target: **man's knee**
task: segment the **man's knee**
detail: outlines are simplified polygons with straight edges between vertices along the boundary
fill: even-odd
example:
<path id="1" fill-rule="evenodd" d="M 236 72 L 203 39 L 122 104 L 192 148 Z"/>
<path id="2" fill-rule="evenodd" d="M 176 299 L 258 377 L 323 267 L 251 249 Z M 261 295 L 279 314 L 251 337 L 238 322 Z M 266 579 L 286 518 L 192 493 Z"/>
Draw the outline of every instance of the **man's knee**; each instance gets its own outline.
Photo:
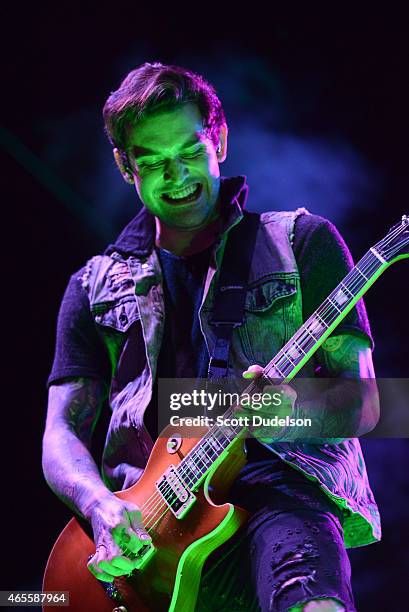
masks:
<path id="1" fill-rule="evenodd" d="M 307 602 L 308 603 L 301 604 L 291 608 L 288 612 L 345 612 L 345 608 L 343 604 L 334 599 L 330 598 L 313 599 Z"/>

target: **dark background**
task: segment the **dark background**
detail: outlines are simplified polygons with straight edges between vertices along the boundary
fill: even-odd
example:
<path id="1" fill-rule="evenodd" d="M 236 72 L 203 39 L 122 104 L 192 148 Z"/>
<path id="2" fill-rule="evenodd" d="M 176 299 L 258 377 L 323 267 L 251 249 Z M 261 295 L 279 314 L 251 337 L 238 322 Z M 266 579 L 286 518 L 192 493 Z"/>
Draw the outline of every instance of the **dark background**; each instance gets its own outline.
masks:
<path id="1" fill-rule="evenodd" d="M 223 102 L 230 129 L 230 156 L 222 170 L 223 175 L 247 174 L 250 185 L 249 210 L 290 209 L 300 205 L 335 222 L 357 259 L 409 210 L 407 194 L 408 30 L 402 4 L 386 3 L 381 11 L 365 5 L 348 9 L 343 2 L 329 9 L 317 3 L 306 8 L 270 3 L 269 16 L 259 5 L 230 9 L 202 2 L 180 7 L 154 5 L 151 9 L 126 4 L 76 8 L 71 5 L 2 8 L 2 126 L 0 134 L 4 186 L 2 201 L 4 340 L 3 418 L 2 589 L 39 589 L 48 552 L 70 514 L 46 486 L 41 473 L 41 442 L 46 406 L 45 382 L 52 363 L 57 310 L 69 275 L 113 239 L 140 206 L 133 190 L 125 185 L 114 168 L 110 149 L 104 137 L 100 108 L 128 71 L 146 60 L 180 64 L 200 72 L 214 84 Z M 408 440 L 363 440 L 370 480 L 383 517 L 383 542 L 351 551 L 354 588 L 359 611 L 406 609 L 408 564 Z M 378 377 L 408 377 L 408 352 L 409 326 L 407 313 L 408 261 L 395 263 L 367 294 L 366 303 L 376 345 L 373 357 Z"/>

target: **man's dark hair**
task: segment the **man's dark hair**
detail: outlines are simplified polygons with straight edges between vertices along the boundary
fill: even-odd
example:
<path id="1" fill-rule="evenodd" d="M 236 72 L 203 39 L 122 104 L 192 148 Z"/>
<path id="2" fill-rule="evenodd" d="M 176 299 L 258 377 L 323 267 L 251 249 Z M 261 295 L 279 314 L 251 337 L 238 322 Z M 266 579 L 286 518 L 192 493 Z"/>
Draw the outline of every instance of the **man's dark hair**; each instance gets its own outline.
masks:
<path id="1" fill-rule="evenodd" d="M 173 65 L 165 65 L 157 63 L 145 63 L 129 73 L 122 82 L 117 90 L 111 93 L 104 106 L 103 111 L 106 132 L 111 143 L 122 152 L 126 152 L 126 143 L 128 128 L 144 117 L 160 109 L 173 108 L 187 102 L 195 103 L 202 115 L 204 128 L 216 147 L 219 139 L 220 128 L 225 122 L 225 115 L 220 101 L 213 86 L 201 76 L 181 67 Z"/>

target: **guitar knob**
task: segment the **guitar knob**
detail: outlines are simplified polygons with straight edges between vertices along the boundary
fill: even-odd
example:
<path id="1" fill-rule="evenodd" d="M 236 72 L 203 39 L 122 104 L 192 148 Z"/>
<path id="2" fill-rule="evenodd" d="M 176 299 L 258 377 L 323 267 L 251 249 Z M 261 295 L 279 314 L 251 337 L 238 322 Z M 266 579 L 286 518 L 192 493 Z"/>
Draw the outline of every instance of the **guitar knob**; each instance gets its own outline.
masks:
<path id="1" fill-rule="evenodd" d="M 182 445 L 182 438 L 180 434 L 175 433 L 172 437 L 168 438 L 167 445 L 167 452 L 170 454 L 174 454 L 179 450 Z"/>
<path id="2" fill-rule="evenodd" d="M 113 608 L 112 612 L 128 612 L 126 607 L 122 606 L 117 607 Z"/>

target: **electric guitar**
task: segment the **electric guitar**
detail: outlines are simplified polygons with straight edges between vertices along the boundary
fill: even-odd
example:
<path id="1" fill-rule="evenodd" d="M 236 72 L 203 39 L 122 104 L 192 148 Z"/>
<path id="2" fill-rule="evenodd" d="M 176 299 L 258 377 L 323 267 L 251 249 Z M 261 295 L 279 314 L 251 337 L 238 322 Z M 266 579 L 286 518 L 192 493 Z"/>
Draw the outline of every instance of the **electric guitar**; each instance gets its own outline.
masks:
<path id="1" fill-rule="evenodd" d="M 229 503 L 223 503 L 230 487 L 245 462 L 244 443 L 245 428 L 226 426 L 196 428 L 197 438 L 189 437 L 187 430 L 168 426 L 155 443 L 143 474 L 137 483 L 128 489 L 115 493 L 118 497 L 135 503 L 141 510 L 143 523 L 153 539 L 133 555 L 138 567 L 128 576 L 116 577 L 113 583 L 105 583 L 96 579 L 87 568 L 87 562 L 96 550 L 89 526 L 79 519 L 73 517 L 58 538 L 47 562 L 43 584 L 43 591 L 69 591 L 69 610 L 76 612 L 90 611 L 101 612 L 123 611 L 131 612 L 194 612 L 203 566 L 208 556 L 235 533 L 246 522 L 248 515 L 246 511 Z M 269 363 L 264 369 L 263 379 L 287 383 L 292 379 L 379 276 L 393 263 L 409 256 L 409 216 L 405 215 L 399 223 L 392 227 L 385 237 L 371 248 Z M 255 379 L 243 392 L 251 395 L 259 388 Z M 237 405 L 229 407 L 224 416 L 235 413 Z M 46 611 L 58 612 L 61 608 L 47 606 Z"/>

